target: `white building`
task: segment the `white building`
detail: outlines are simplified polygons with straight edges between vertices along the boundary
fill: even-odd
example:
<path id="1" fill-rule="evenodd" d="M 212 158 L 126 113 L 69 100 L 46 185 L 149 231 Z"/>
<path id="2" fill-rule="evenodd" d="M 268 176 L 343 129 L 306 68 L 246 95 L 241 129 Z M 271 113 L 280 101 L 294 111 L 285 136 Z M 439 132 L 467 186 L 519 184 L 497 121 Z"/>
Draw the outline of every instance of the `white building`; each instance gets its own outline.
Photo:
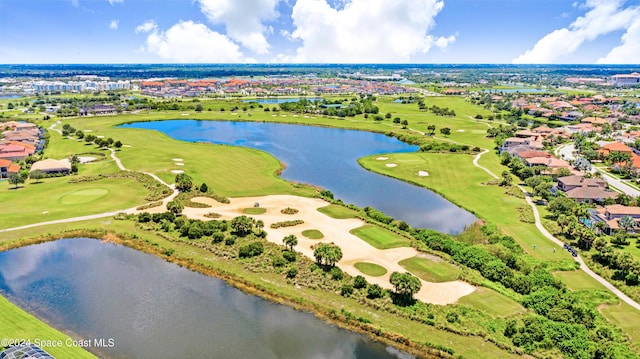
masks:
<path id="1" fill-rule="evenodd" d="M 611 80 L 610 82 L 612 86 L 627 86 L 640 85 L 640 73 L 634 72 L 635 73 L 627 74 L 621 74 L 612 76 Z"/>

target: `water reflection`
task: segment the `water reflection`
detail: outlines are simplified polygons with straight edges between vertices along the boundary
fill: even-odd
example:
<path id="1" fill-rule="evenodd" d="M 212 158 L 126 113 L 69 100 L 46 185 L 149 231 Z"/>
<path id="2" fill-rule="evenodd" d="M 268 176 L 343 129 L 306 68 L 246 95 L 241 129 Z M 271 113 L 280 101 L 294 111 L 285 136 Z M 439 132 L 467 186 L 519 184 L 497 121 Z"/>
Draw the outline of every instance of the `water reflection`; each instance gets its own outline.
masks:
<path id="1" fill-rule="evenodd" d="M 150 358 L 354 358 L 391 358 L 404 356 L 378 343 L 371 342 L 362 336 L 327 325 L 307 313 L 303 313 L 247 295 L 217 279 L 204 276 L 132 249 L 91 239 L 76 238 L 34 245 L 0 253 L 0 293 L 26 307 L 55 327 L 72 331 L 86 339 L 99 338 L 113 338 L 117 346 L 100 351 L 99 356 Z"/>

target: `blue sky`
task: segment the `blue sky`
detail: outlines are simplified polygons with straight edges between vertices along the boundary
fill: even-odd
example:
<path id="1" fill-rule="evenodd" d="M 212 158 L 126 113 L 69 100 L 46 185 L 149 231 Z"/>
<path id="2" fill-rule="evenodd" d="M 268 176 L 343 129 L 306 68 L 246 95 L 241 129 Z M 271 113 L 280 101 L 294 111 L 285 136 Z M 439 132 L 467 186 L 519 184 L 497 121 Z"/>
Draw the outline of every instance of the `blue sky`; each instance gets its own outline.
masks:
<path id="1" fill-rule="evenodd" d="M 0 0 L 0 63 L 243 63 L 247 62 L 358 63 L 636 63 L 640 61 L 640 0 L 326 0 Z"/>

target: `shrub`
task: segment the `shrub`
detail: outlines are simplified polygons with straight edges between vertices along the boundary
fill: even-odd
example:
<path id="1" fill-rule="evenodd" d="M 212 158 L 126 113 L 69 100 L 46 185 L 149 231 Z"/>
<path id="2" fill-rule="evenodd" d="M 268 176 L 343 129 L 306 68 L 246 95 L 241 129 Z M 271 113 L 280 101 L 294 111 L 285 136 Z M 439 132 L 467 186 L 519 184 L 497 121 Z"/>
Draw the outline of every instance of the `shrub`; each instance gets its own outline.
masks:
<path id="1" fill-rule="evenodd" d="M 296 214 L 300 211 L 299 210 L 294 208 L 287 207 L 287 208 L 282 209 L 281 212 L 283 214 L 291 215 Z"/>
<path id="2" fill-rule="evenodd" d="M 301 224 L 305 223 L 304 222 L 303 220 L 290 220 L 292 221 L 287 221 L 272 223 L 270 227 L 274 229 L 285 227 L 295 226 Z"/>
<path id="3" fill-rule="evenodd" d="M 341 295 L 345 297 L 348 297 L 352 295 L 354 290 L 353 286 L 349 284 L 344 284 L 341 289 Z"/>
<path id="4" fill-rule="evenodd" d="M 290 262 L 295 262 L 297 258 L 297 256 L 295 252 L 291 251 L 284 251 L 282 255 L 284 259 L 285 259 Z"/>
<path id="5" fill-rule="evenodd" d="M 274 256 L 272 259 L 272 265 L 275 267 L 281 267 L 288 263 L 288 261 L 284 258 L 281 256 Z"/>
<path id="6" fill-rule="evenodd" d="M 341 280 L 344 278 L 344 274 L 342 270 L 340 268 L 336 267 L 332 267 L 329 273 L 331 276 L 333 280 Z"/>
<path id="7" fill-rule="evenodd" d="M 374 285 L 369 286 L 367 292 L 367 297 L 371 299 L 381 298 L 384 294 L 384 290 L 381 286 L 377 284 L 372 284 Z"/>
<path id="8" fill-rule="evenodd" d="M 231 245 L 235 244 L 236 238 L 235 236 L 227 236 L 225 239 L 225 245 Z"/>
<path id="9" fill-rule="evenodd" d="M 457 322 L 459 318 L 457 313 L 453 312 L 448 312 L 446 315 L 446 319 L 449 323 L 453 323 Z"/>
<path id="10" fill-rule="evenodd" d="M 366 280 L 363 276 L 359 275 L 357 275 L 354 280 L 353 288 L 360 289 L 365 288 L 369 285 L 368 284 Z"/>
<path id="11" fill-rule="evenodd" d="M 224 234 L 221 232 L 214 232 L 212 236 L 212 244 L 219 243 L 223 241 L 224 239 Z"/>
<path id="12" fill-rule="evenodd" d="M 298 273 L 298 270 L 294 265 L 287 270 L 286 276 L 289 278 L 293 278 L 296 277 Z"/>
<path id="13" fill-rule="evenodd" d="M 150 213 L 146 212 L 143 212 L 138 215 L 138 222 L 141 223 L 146 223 L 151 221 L 152 220 L 152 216 Z"/>
<path id="14" fill-rule="evenodd" d="M 248 258 L 257 256 L 263 253 L 264 249 L 263 243 L 259 242 L 251 242 L 251 243 L 241 246 L 239 250 L 239 257 L 242 258 Z"/>
<path id="15" fill-rule="evenodd" d="M 202 183 L 199 189 L 200 192 L 204 193 L 208 192 L 208 187 L 206 183 Z"/>

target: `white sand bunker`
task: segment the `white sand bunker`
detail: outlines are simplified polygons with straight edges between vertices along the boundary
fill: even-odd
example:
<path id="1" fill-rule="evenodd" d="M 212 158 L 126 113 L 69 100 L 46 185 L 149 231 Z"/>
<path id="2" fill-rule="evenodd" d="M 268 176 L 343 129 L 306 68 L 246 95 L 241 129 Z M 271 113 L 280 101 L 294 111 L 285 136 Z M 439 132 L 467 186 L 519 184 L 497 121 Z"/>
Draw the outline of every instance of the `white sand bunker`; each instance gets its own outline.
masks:
<path id="1" fill-rule="evenodd" d="M 176 166 L 184 166 L 184 163 L 178 162 L 174 163 Z"/>
<path id="2" fill-rule="evenodd" d="M 190 114 L 188 113 L 183 113 L 180 115 L 184 116 L 188 116 Z"/>
<path id="3" fill-rule="evenodd" d="M 425 171 L 420 170 L 419 172 L 418 170 L 418 176 L 423 177 L 429 176 L 429 173 Z"/>
<path id="4" fill-rule="evenodd" d="M 129 145 L 124 145 L 121 147 L 124 147 L 129 148 L 133 146 Z"/>
<path id="5" fill-rule="evenodd" d="M 390 158 L 388 157 L 377 157 L 376 160 L 382 161 L 387 160 Z"/>
<path id="6" fill-rule="evenodd" d="M 99 138 L 103 138 L 106 136 L 101 135 L 99 135 L 95 137 Z"/>
<path id="7" fill-rule="evenodd" d="M 397 164 L 395 163 L 388 163 L 390 164 L 385 164 L 386 167 L 392 167 L 390 168 L 397 167 Z"/>
<path id="8" fill-rule="evenodd" d="M 172 170 L 169 172 L 176 174 L 180 174 L 185 172 L 182 170 Z"/>
<path id="9" fill-rule="evenodd" d="M 83 156 L 79 156 L 78 159 L 78 160 L 81 164 L 91 162 L 96 160 L 96 157 Z"/>
<path id="10" fill-rule="evenodd" d="M 93 130 L 85 130 L 82 132 L 93 132 Z"/>
<path id="11" fill-rule="evenodd" d="M 177 162 L 181 162 L 184 160 L 181 158 L 173 158 L 172 161 Z"/>
<path id="12" fill-rule="evenodd" d="M 465 132 L 465 130 L 461 129 L 462 130 L 458 130 L 455 132 Z"/>

